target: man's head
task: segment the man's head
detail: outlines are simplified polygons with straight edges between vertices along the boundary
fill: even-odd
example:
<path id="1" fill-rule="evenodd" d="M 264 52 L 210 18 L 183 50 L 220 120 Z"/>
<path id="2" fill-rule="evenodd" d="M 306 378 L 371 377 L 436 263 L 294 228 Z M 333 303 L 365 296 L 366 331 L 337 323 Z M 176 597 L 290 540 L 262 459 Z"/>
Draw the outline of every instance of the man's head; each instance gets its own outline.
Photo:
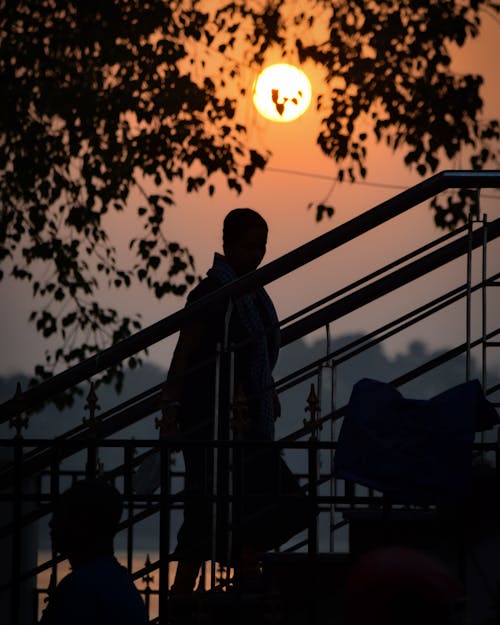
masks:
<path id="1" fill-rule="evenodd" d="M 101 480 L 85 480 L 77 482 L 60 496 L 56 503 L 51 524 L 51 532 L 54 548 L 60 553 L 70 558 L 81 559 L 81 556 L 113 552 L 113 540 L 122 512 L 122 503 L 120 495 L 114 487 Z"/>
<path id="2" fill-rule="evenodd" d="M 229 212 L 224 221 L 223 230 L 223 245 L 225 257 L 239 276 L 256 269 L 260 264 L 266 252 L 268 229 L 266 221 L 258 212 L 248 208 L 238 208 Z"/>

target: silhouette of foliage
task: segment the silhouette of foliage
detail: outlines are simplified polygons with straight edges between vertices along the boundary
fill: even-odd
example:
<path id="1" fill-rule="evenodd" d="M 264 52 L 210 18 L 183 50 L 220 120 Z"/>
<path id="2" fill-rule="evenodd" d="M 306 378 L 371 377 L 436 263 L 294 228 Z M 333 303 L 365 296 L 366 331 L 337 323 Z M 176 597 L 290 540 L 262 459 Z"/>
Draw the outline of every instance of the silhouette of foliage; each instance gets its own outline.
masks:
<path id="1" fill-rule="evenodd" d="M 167 294 L 181 295 L 196 279 L 193 259 L 185 245 L 168 239 L 165 216 L 175 201 L 173 186 L 181 181 L 188 193 L 206 187 L 211 196 L 215 191 L 214 174 L 222 174 L 229 188 L 239 192 L 265 164 L 268 156 L 248 144 L 244 126 L 238 120 L 238 104 L 247 96 L 243 74 L 264 64 L 267 53 L 277 48 L 285 59 L 301 62 L 312 61 L 324 70 L 323 90 L 315 102 L 322 121 L 318 144 L 338 165 L 338 181 L 366 177 L 367 143 L 371 137 L 399 151 L 405 164 L 423 176 L 435 171 L 443 159 L 467 152 L 472 168 L 479 169 L 496 162 L 500 134 L 497 120 L 482 120 L 481 76 L 453 74 L 450 48 L 478 35 L 483 11 L 499 14 L 500 5 L 492 0 L 400 1 L 322 0 L 249 2 L 245 0 L 38 0 L 0 1 L 0 266 L 15 278 L 31 283 L 36 306 L 30 318 L 44 337 L 60 337 L 60 344 L 35 371 L 40 379 L 51 375 L 57 365 L 69 366 L 141 327 L 139 315 L 123 316 L 98 304 L 98 288 L 126 288 L 134 281 L 144 282 L 159 299 Z M 138 260 L 133 267 L 122 266 L 112 242 L 105 217 L 130 211 L 132 193 L 140 193 L 145 200 L 136 213 L 141 225 L 130 245 Z M 474 194 L 434 202 L 436 224 L 450 228 L 464 219 L 467 206 L 474 206 Z M 317 219 L 334 214 L 331 206 L 318 206 Z"/>
<path id="2" fill-rule="evenodd" d="M 30 282 L 38 304 L 30 319 L 45 338 L 61 336 L 61 346 L 47 354 L 47 362 L 36 367 L 37 378 L 48 378 L 58 364 L 72 365 L 141 327 L 140 316 L 125 317 L 98 304 L 98 288 L 126 288 L 134 281 L 145 282 L 159 299 L 168 293 L 180 296 L 195 280 L 194 261 L 186 247 L 165 237 L 165 213 L 173 204 L 172 182 L 181 180 L 189 192 L 201 188 L 214 173 L 223 172 L 229 186 L 239 191 L 265 163 L 265 157 L 245 145 L 245 128 L 235 121 L 236 99 L 223 95 L 223 73 L 212 76 L 194 70 L 193 44 L 226 46 L 230 35 L 209 22 L 209 15 L 197 8 L 198 2 L 132 1 L 41 1 L 36 3 L 0 1 L 0 161 L 1 183 L 0 261 L 16 278 Z M 107 213 L 130 211 L 130 195 L 137 189 L 145 199 L 137 212 L 143 228 L 129 244 L 138 260 L 133 268 L 122 268 L 104 222 Z M 122 379 L 118 370 L 114 380 Z M 206 64 L 202 58 L 198 70 Z"/>

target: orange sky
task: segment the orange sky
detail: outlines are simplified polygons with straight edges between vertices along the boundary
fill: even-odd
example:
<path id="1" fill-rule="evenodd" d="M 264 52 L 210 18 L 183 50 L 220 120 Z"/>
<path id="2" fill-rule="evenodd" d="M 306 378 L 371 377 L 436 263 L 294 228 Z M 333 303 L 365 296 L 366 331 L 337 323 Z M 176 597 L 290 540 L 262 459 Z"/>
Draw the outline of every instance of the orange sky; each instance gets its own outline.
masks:
<path id="1" fill-rule="evenodd" d="M 212 199 L 205 193 L 177 195 L 177 205 L 167 217 L 167 237 L 189 246 L 196 259 L 198 272 L 203 274 L 211 263 L 213 251 L 220 249 L 220 232 L 224 215 L 235 206 L 251 206 L 263 214 L 270 226 L 267 262 L 396 194 L 399 187 L 405 188 L 420 181 L 419 177 L 403 168 L 398 157 L 382 147 L 375 146 L 369 154 L 367 184 L 338 184 L 331 194 L 331 181 L 313 175 L 336 176 L 335 164 L 322 155 L 315 143 L 319 121 L 312 107 L 302 118 L 288 124 L 275 123 L 260 117 L 253 108 L 250 94 L 241 111 L 242 118 L 249 128 L 249 141 L 273 152 L 268 169 L 256 176 L 254 183 L 239 196 L 224 190 L 222 183 Z M 438 235 L 428 206 L 418 206 L 389 229 L 367 235 L 361 240 L 303 269 L 295 276 L 270 285 L 269 290 L 275 301 L 280 317 L 286 316 L 313 300 L 321 297 Z M 32 303 L 30 289 L 5 279 L 1 284 L 0 324 L 4 357 L 0 363 L 0 374 L 29 370 L 44 357 L 45 342 L 27 322 Z M 500 24 L 485 14 L 482 36 L 454 55 L 456 71 L 481 72 L 485 78 L 483 93 L 486 116 L 500 118 L 500 91 L 498 69 Z M 437 294 L 445 282 L 451 288 L 453 279 L 465 280 L 464 262 L 458 262 L 431 281 L 426 280 L 405 290 L 403 295 L 336 323 L 333 331 L 339 334 L 351 331 L 366 330 Z M 176 298 L 158 301 L 141 287 L 119 293 L 102 292 L 102 302 L 118 306 L 123 313 L 134 314 L 140 307 L 145 323 L 153 322 L 183 306 L 183 301 Z M 443 317 L 431 326 L 419 328 L 385 346 L 389 354 L 404 350 L 408 341 L 418 336 L 434 348 L 464 341 L 464 320 L 463 309 Z M 123 251 L 136 226 L 134 207 L 129 218 L 113 219 L 112 226 L 118 248 Z M 337 211 L 331 220 L 316 224 L 313 211 L 307 211 L 307 203 L 324 201 L 326 197 Z M 490 219 L 500 216 L 500 192 L 488 191 L 482 205 Z M 164 345 L 151 350 L 151 360 L 167 366 L 173 341 L 167 341 Z M 500 271 L 500 249 L 498 245 L 489 254 L 491 270 Z M 491 300 L 492 314 L 499 309 L 498 294 L 496 301 Z M 441 168 L 459 168 L 467 164 L 457 162 Z M 313 91 L 318 77 L 311 72 Z M 285 173 L 277 170 L 292 170 L 302 174 Z"/>

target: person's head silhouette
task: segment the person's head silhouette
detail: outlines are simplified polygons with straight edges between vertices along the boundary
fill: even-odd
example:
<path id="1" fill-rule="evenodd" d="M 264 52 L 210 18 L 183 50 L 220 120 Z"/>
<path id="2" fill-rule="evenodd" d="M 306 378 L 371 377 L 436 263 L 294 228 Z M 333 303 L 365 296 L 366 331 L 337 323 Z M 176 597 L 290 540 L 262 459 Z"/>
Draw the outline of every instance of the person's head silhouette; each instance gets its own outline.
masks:
<path id="1" fill-rule="evenodd" d="M 223 230 L 223 246 L 225 258 L 239 276 L 256 269 L 260 264 L 265 254 L 266 250 L 268 231 L 267 223 L 261 215 L 252 209 L 248 208 L 238 208 L 229 212 L 224 219 Z"/>
<path id="2" fill-rule="evenodd" d="M 122 503 L 120 494 L 114 487 L 101 480 L 80 480 L 60 496 L 56 503 L 51 524 L 51 535 L 55 550 L 69 559 L 73 567 L 100 556 L 113 554 L 113 541 L 122 512 Z"/>

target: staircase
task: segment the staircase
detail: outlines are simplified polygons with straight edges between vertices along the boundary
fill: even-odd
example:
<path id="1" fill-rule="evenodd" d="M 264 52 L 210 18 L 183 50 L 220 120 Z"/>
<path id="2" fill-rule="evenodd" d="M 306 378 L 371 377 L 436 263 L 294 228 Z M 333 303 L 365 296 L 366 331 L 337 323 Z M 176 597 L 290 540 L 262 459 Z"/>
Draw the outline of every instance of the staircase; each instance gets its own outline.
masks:
<path id="1" fill-rule="evenodd" d="M 490 329 L 486 315 L 488 293 L 500 284 L 498 259 L 488 258 L 488 248 L 500 235 L 500 218 L 491 222 L 483 215 L 411 252 L 307 306 L 280 322 L 283 348 L 322 329 L 324 333 L 324 355 L 275 381 L 280 398 L 302 386 L 310 391 L 303 402 L 308 414 L 300 427 L 275 441 L 287 459 L 299 458 L 301 485 L 320 513 L 306 532 L 263 560 L 267 591 L 260 596 L 235 596 L 224 591 L 230 573 L 207 562 L 198 592 L 183 606 L 186 622 L 203 623 L 248 622 L 331 624 L 343 622 L 342 590 L 354 556 L 374 546 L 393 543 L 411 545 L 437 554 L 471 589 L 474 585 L 462 534 L 450 535 L 448 517 L 434 505 L 410 505 L 391 500 L 382 493 L 335 477 L 333 461 L 346 405 L 339 405 L 335 393 L 336 375 L 353 357 L 462 301 L 467 313 L 463 342 L 389 381 L 396 388 L 426 375 L 460 356 L 465 364 L 458 384 L 470 378 L 472 350 L 481 352 L 481 382 L 487 398 L 498 408 L 499 382 L 491 384 L 488 377 L 488 353 L 499 345 L 500 325 Z M 154 386 L 98 415 L 92 386 L 87 402 L 88 413 L 79 425 L 50 440 L 27 437 L 25 411 L 84 381 L 91 381 L 114 365 L 175 334 L 185 323 L 215 306 L 228 295 L 234 297 L 284 277 L 320 257 L 354 241 L 366 232 L 384 228 L 385 223 L 450 188 L 500 188 L 500 171 L 444 171 L 415 186 L 204 298 L 33 388 L 21 391 L 0 406 L 0 424 L 10 423 L 14 436 L 0 440 L 0 459 L 6 459 L 0 467 L 0 547 L 5 554 L 0 580 L 0 610 L 6 624 L 22 625 L 36 621 L 48 591 L 60 580 L 63 564 L 55 552 L 43 560 L 36 559 L 36 535 L 45 531 L 55 498 L 77 478 L 100 475 L 112 481 L 123 495 L 125 510 L 118 534 L 124 561 L 145 598 L 152 623 L 169 624 L 172 606 L 167 593 L 173 570 L 172 551 L 183 501 L 183 468 L 177 454 L 155 438 L 133 439 L 119 434 L 128 427 L 157 414 L 160 386 Z M 444 284 L 443 292 L 392 320 L 386 319 L 369 332 L 333 350 L 331 324 L 460 258 L 466 258 L 466 274 L 461 284 Z M 159 452 L 161 459 L 161 487 L 151 495 L 133 492 L 133 475 L 144 459 Z M 142 563 L 137 561 L 137 529 L 145 525 L 153 528 L 158 548 Z M 496 467 L 497 444 L 495 431 L 478 436 L 473 452 Z M 476 337 L 471 319 L 480 301 L 482 320 L 481 332 Z M 481 277 L 474 282 L 472 267 L 478 256 L 482 258 Z M 104 469 L 99 459 L 112 458 Z M 474 614 L 468 620 L 475 625 Z"/>

